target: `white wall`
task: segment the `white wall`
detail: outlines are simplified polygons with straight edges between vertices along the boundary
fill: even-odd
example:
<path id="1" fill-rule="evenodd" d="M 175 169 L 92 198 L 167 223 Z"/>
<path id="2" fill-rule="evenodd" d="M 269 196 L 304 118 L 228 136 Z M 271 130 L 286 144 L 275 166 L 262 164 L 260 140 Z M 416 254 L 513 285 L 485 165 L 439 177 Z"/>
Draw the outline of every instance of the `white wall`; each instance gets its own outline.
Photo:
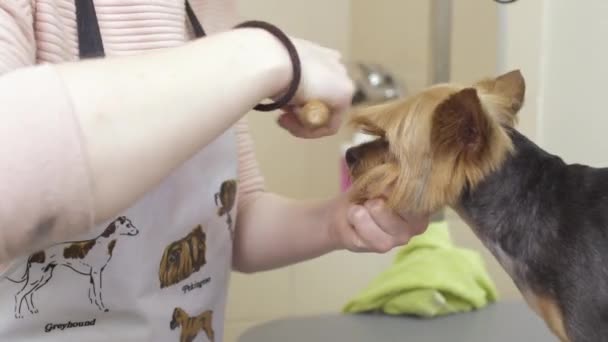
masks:
<path id="1" fill-rule="evenodd" d="M 526 1 L 520 0 L 514 4 L 502 7 L 501 16 L 502 28 L 500 61 L 502 71 L 521 67 L 527 82 L 527 102 L 522 113 L 522 131 L 550 152 L 561 156 L 568 162 L 588 163 L 600 166 L 608 166 L 608 145 L 603 137 L 608 124 L 608 116 L 605 107 L 608 52 L 608 2 L 601 0 L 572 1 L 568 0 L 548 0 Z"/>
<path id="2" fill-rule="evenodd" d="M 552 152 L 560 155 L 569 162 L 588 163 L 599 166 L 608 166 L 608 142 L 605 138 L 608 127 L 608 40 L 608 2 L 604 0 L 573 1 L 569 0 L 547 0 L 547 15 L 542 78 L 542 102 L 539 137 L 542 145 Z"/>
<path id="3" fill-rule="evenodd" d="M 519 130 L 530 138 L 536 140 L 538 133 L 539 110 L 542 104 L 541 89 L 542 57 L 544 53 L 544 22 L 546 14 L 545 9 L 546 0 L 519 0 L 514 3 L 499 6 L 498 65 L 498 72 L 504 72 L 520 68 L 526 80 L 526 102 L 519 115 Z M 562 0 L 549 0 L 553 2 Z"/>
<path id="4" fill-rule="evenodd" d="M 465 0 L 452 0 L 452 20 L 450 81 L 467 84 L 495 74 L 497 69 L 498 41 L 498 16 L 497 5 L 493 1 Z"/>
<path id="5" fill-rule="evenodd" d="M 404 83 L 408 93 L 415 93 L 428 85 L 431 65 L 430 20 L 431 2 L 426 0 L 422 1 L 378 0 L 352 0 L 352 24 L 351 55 L 358 61 L 381 64 L 394 73 L 397 78 Z"/>

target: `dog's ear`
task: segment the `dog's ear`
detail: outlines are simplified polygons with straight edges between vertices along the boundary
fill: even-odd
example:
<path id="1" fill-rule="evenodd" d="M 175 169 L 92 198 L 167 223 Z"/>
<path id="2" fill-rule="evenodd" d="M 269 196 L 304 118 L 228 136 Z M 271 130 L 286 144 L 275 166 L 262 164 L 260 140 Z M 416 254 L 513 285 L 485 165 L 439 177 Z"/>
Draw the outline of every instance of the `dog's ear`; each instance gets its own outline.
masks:
<path id="1" fill-rule="evenodd" d="M 184 310 L 179 307 L 175 307 L 177 308 L 174 308 L 173 314 L 172 316 L 174 320 L 179 321 L 180 321 L 181 318 L 184 318 L 184 316 L 187 316 Z"/>
<path id="2" fill-rule="evenodd" d="M 524 78 L 520 70 L 513 70 L 495 78 L 482 80 L 476 83 L 474 87 L 479 91 L 482 104 L 493 114 L 496 115 L 502 124 L 506 124 L 512 126 L 516 121 L 516 116 L 524 104 L 526 87 Z"/>
<path id="3" fill-rule="evenodd" d="M 484 149 L 486 149 L 492 130 L 490 119 L 484 111 L 475 88 L 466 88 L 452 95 L 443 102 L 438 105 L 433 116 L 431 135 L 431 140 L 433 147 L 433 152 L 439 155 L 457 156 L 468 162 L 476 162 L 482 157 Z"/>
<path id="4" fill-rule="evenodd" d="M 192 234 L 203 237 L 203 239 L 206 235 L 206 231 L 201 224 L 199 224 L 192 230 Z"/>
<path id="5" fill-rule="evenodd" d="M 101 235 L 103 237 L 107 238 L 113 235 L 116 231 L 116 223 L 115 221 L 111 223 L 110 223 Z"/>

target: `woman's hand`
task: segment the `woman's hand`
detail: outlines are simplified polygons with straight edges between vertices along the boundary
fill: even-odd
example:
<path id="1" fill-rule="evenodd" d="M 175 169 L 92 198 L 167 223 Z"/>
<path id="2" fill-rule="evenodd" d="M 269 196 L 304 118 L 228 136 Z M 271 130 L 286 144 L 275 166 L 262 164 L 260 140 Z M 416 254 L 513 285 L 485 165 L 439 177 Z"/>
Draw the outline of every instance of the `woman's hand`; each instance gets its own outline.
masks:
<path id="1" fill-rule="evenodd" d="M 317 138 L 335 134 L 340 127 L 343 113 L 350 107 L 354 90 L 354 85 L 347 72 L 346 68 L 341 60 L 341 55 L 338 51 L 326 48 L 305 40 L 291 38 L 298 51 L 302 67 L 302 76 L 299 88 L 291 104 L 283 109 L 284 113 L 280 116 L 278 121 L 279 125 L 296 137 L 305 138 Z M 296 114 L 307 102 L 314 99 L 319 100 L 326 104 L 330 110 L 330 119 L 328 125 L 314 130 L 307 127 L 300 122 Z"/>
<path id="2" fill-rule="evenodd" d="M 396 247 L 407 244 L 413 236 L 423 233 L 428 226 L 429 217 L 409 214 L 399 214 L 394 212 L 386 206 L 383 199 L 375 199 L 367 201 L 364 205 L 354 205 L 348 201 L 347 194 L 340 196 L 336 201 L 336 207 L 332 208 L 333 215 L 330 219 L 329 230 L 329 235 L 338 249 L 345 249 L 355 252 L 368 252 L 385 253 Z"/>

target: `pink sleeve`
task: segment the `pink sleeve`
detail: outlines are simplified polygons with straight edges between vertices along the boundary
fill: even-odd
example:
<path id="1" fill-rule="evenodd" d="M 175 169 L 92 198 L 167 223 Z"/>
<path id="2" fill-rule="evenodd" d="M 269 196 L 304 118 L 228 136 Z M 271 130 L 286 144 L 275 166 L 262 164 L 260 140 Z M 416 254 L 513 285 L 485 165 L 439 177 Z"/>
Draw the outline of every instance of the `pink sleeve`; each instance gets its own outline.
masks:
<path id="1" fill-rule="evenodd" d="M 239 155 L 239 188 L 238 207 L 243 208 L 253 198 L 264 191 L 264 180 L 261 174 L 257 160 L 255 155 L 254 144 L 249 131 L 247 120 L 248 119 L 244 118 L 238 122 L 236 126 Z"/>
<path id="2" fill-rule="evenodd" d="M 51 243 L 73 238 L 77 234 L 87 230 L 93 225 L 92 198 L 89 172 L 81 144 L 80 129 L 73 114 L 70 101 L 60 79 L 50 65 L 32 66 L 35 61 L 35 46 L 31 15 L 30 0 L 0 0 L 0 188 L 0 263 L 4 264 L 17 257 L 24 256 Z"/>

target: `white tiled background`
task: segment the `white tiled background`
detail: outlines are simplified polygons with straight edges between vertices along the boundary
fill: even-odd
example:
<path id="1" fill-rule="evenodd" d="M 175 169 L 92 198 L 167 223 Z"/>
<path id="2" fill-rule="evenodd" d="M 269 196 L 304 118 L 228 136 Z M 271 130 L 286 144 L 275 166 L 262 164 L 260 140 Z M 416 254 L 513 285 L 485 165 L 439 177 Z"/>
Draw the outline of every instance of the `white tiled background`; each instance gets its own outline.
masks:
<path id="1" fill-rule="evenodd" d="M 309 0 L 305 1 L 265 0 L 240 0 L 241 11 L 244 17 L 267 20 L 276 24 L 294 36 L 315 41 L 341 51 L 347 60 L 362 60 L 382 63 L 395 72 L 404 82 L 409 92 L 415 92 L 428 84 L 430 75 L 430 1 L 374 0 Z M 391 263 L 393 253 L 380 255 L 337 252 L 312 261 L 278 270 L 252 275 L 234 274 L 231 283 L 226 325 L 226 342 L 233 342 L 245 329 L 268 320 L 289 315 L 297 315 L 339 311 L 346 301 Z M 256 146 L 257 155 L 270 190 L 299 198 L 326 197 L 337 193 L 339 184 L 338 156 L 340 143 L 348 137 L 347 132 L 321 141 L 303 141 L 292 138 L 277 128 L 272 115 L 252 112 L 249 117 Z M 493 1 L 463 0 L 454 2 L 454 20 L 452 60 L 452 79 L 465 82 L 496 73 L 496 35 L 496 8 Z M 477 249 L 486 256 L 489 270 L 496 282 L 503 298 L 518 296 L 510 280 L 469 231 L 452 213 L 447 213 L 457 243 Z M 475 13 L 476 20 L 470 20 L 471 13 Z"/>

